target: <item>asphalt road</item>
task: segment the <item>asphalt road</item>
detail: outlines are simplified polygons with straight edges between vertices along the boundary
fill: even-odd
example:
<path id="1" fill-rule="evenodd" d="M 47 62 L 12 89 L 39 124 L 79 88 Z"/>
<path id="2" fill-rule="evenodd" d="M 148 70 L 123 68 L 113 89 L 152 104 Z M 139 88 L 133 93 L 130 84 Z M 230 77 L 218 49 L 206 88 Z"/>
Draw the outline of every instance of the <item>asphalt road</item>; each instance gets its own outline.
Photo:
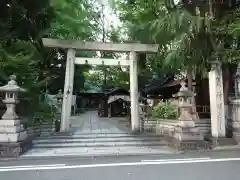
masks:
<path id="1" fill-rule="evenodd" d="M 192 153 L 179 155 L 149 156 L 125 156 L 113 157 L 91 158 L 76 158 L 78 157 L 55 158 L 20 160 L 16 160 L 0 161 L 0 179 L 3 180 L 60 180 L 123 180 L 194 180 L 218 180 L 239 179 L 240 163 L 240 152 L 216 152 L 212 153 Z"/>

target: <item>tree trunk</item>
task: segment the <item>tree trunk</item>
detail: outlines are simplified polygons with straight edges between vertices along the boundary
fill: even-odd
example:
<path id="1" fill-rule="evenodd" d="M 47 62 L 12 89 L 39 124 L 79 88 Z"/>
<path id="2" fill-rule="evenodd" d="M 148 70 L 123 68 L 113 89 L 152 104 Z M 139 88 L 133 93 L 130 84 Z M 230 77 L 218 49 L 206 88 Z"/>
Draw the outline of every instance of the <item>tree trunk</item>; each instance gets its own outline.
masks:
<path id="1" fill-rule="evenodd" d="M 222 68 L 223 84 L 224 103 L 225 111 L 225 115 L 228 119 L 229 115 L 229 108 L 228 110 L 229 102 L 229 94 L 230 88 L 234 86 L 234 76 L 236 72 L 237 65 L 235 64 L 223 64 Z"/>
<path id="2" fill-rule="evenodd" d="M 227 66 L 223 66 L 222 70 L 223 76 L 223 85 L 224 101 L 224 105 L 227 106 L 228 106 L 228 96 L 229 92 L 230 78 L 230 74 L 229 70 Z"/>
<path id="3" fill-rule="evenodd" d="M 204 110 L 203 106 L 209 106 L 210 104 L 209 87 L 209 82 L 208 78 L 202 78 L 201 74 L 196 74 L 196 79 L 195 77 L 196 85 L 196 89 L 195 87 L 196 94 L 195 101 L 198 113 L 200 118 L 208 118 L 210 117 L 210 113 Z"/>
<path id="4" fill-rule="evenodd" d="M 187 75 L 187 77 L 188 89 L 192 91 L 193 89 L 193 81 L 192 74 L 192 70 L 188 70 Z"/>

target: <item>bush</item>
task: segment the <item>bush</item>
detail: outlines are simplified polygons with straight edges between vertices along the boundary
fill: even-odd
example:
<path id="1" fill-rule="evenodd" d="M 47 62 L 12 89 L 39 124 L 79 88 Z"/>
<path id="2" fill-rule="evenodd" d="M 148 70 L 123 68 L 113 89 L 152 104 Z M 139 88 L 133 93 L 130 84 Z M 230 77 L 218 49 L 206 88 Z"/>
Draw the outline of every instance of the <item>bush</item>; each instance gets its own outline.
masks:
<path id="1" fill-rule="evenodd" d="M 178 110 L 177 106 L 169 103 L 167 103 L 162 102 L 157 105 L 153 107 L 152 113 L 152 117 L 154 118 L 167 119 L 176 119 L 178 114 Z"/>
<path id="2" fill-rule="evenodd" d="M 55 108 L 50 106 L 50 105 L 47 104 L 42 102 L 43 103 L 39 103 L 38 106 L 37 106 L 33 116 L 33 123 L 51 122 L 53 122 L 55 119 L 56 114 L 55 109 Z"/>

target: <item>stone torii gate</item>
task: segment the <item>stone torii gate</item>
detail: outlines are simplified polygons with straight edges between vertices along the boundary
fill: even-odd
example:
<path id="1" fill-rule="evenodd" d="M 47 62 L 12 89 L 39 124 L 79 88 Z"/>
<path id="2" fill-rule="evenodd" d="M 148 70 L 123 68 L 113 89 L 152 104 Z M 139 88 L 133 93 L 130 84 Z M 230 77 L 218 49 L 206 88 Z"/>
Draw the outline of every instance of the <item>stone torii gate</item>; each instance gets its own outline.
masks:
<path id="1" fill-rule="evenodd" d="M 44 46 L 48 47 L 57 48 L 63 48 L 67 49 L 67 57 L 65 77 L 64 92 L 63 102 L 62 106 L 61 123 L 61 132 L 65 132 L 69 131 L 69 124 L 70 126 L 69 118 L 71 114 L 71 101 L 73 89 L 74 77 L 74 73 L 75 65 L 80 64 L 98 65 L 121 66 L 130 66 L 130 85 L 131 107 L 131 128 L 133 132 L 139 132 L 140 130 L 139 105 L 138 98 L 138 93 L 137 62 L 136 53 L 141 52 L 156 53 L 158 50 L 158 45 L 154 44 L 125 43 L 112 43 L 90 42 L 85 42 L 70 40 L 65 40 L 42 38 Z M 130 53 L 129 60 L 112 59 L 96 58 L 85 58 L 83 57 L 79 58 L 75 56 L 76 50 L 87 51 L 108 51 L 115 52 Z"/>

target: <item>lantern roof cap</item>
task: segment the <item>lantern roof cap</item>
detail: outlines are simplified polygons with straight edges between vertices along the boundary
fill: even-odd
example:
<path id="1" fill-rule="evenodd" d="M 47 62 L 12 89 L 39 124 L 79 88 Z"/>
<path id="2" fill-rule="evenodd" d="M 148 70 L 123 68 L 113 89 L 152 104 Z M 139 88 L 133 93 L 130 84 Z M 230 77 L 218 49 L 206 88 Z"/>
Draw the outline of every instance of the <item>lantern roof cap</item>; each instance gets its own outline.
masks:
<path id="1" fill-rule="evenodd" d="M 195 95 L 195 93 L 194 93 L 186 87 L 186 84 L 183 80 L 181 83 L 181 87 L 178 93 L 177 93 L 172 96 L 177 97 L 194 97 Z"/>
<path id="2" fill-rule="evenodd" d="M 12 75 L 8 78 L 10 79 L 6 85 L 0 87 L 0 92 L 26 92 L 26 89 L 24 89 L 18 86 L 16 80 L 16 76 L 14 75 Z"/>

